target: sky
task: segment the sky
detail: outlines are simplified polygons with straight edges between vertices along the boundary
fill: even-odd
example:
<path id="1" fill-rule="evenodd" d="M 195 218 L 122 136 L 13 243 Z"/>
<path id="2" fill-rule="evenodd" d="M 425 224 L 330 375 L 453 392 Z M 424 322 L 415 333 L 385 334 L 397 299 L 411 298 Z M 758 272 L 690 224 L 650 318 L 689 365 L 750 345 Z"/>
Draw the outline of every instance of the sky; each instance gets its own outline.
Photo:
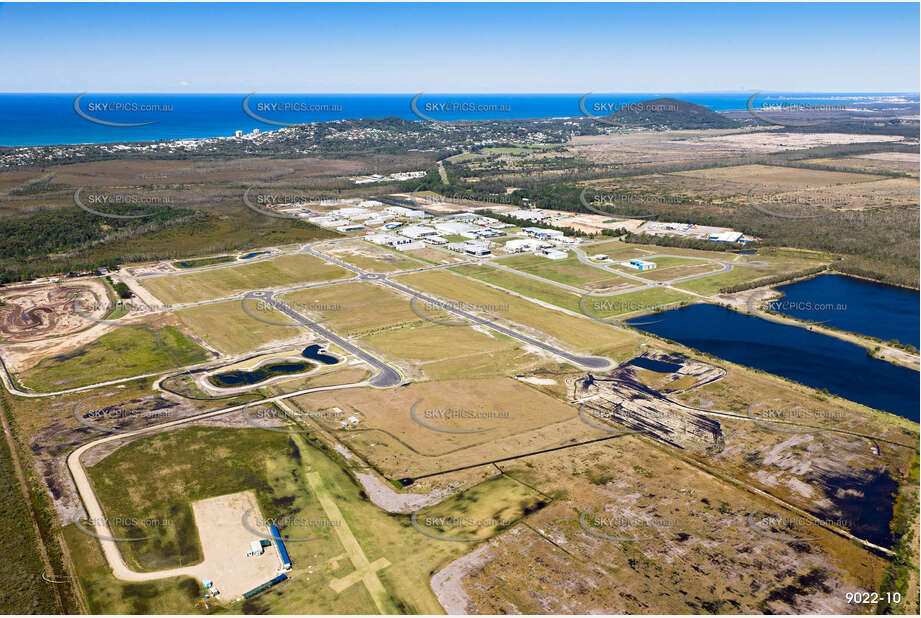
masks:
<path id="1" fill-rule="evenodd" d="M 1 4 L 0 8 L 0 92 L 326 92 L 330 93 L 495 92 L 735 92 L 757 90 L 780 92 L 919 92 L 919 3 L 701 4 L 166 4 Z"/>

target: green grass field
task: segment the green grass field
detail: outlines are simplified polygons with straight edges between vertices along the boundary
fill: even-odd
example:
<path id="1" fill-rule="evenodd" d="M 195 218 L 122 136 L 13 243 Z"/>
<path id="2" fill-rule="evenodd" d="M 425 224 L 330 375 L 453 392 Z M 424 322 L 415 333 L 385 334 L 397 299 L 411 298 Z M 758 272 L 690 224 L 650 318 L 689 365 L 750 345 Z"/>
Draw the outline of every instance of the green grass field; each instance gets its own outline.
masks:
<path id="1" fill-rule="evenodd" d="M 656 287 L 609 297 L 589 298 L 583 305 L 586 313 L 592 317 L 605 318 L 636 314 L 648 313 L 663 309 L 670 305 L 691 299 L 692 295 L 679 292 L 671 289 Z"/>
<path id="2" fill-rule="evenodd" d="M 298 253 L 238 266 L 225 267 L 194 273 L 159 276 L 141 279 L 141 284 L 166 304 L 188 303 L 231 296 L 244 291 L 349 277 L 350 273 L 341 267 L 333 265 L 311 255 Z"/>
<path id="3" fill-rule="evenodd" d="M 542 256 L 530 255 L 519 255 L 498 260 L 497 263 L 537 276 L 590 291 L 605 289 L 621 289 L 635 285 L 632 281 L 605 270 L 589 266 L 580 262 L 577 256 L 572 255 L 562 260 L 550 260 Z"/>
<path id="4" fill-rule="evenodd" d="M 571 291 L 486 265 L 464 265 L 449 269 L 455 272 L 508 290 L 532 298 L 572 311 L 579 311 L 578 305 L 581 295 Z"/>
<path id="5" fill-rule="evenodd" d="M 785 257 L 768 257 L 758 261 L 764 261 L 765 265 L 736 265 L 731 271 L 676 284 L 675 287 L 706 295 L 716 294 L 722 288 L 745 282 L 755 281 L 762 278 L 766 278 L 785 273 L 791 273 L 817 266 L 824 262 L 816 260 L 809 260 Z"/>
<path id="6" fill-rule="evenodd" d="M 17 376 L 23 384 L 38 391 L 62 390 L 107 381 L 170 370 L 205 361 L 210 355 L 173 325 L 156 329 L 149 325 L 120 327 L 71 352 L 47 358 Z"/>
<path id="7" fill-rule="evenodd" d="M 427 533 L 450 538 L 471 539 L 486 539 L 509 529 L 525 515 L 543 507 L 550 500 L 533 489 L 506 476 L 499 476 L 479 484 L 436 505 L 422 509 L 416 518 L 416 525 Z"/>

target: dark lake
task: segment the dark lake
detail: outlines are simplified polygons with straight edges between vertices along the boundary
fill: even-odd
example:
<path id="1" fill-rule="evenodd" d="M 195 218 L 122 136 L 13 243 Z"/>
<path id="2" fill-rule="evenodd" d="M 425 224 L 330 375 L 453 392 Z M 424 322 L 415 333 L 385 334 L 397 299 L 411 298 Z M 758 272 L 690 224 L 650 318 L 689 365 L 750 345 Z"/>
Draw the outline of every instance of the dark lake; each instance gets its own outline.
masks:
<path id="1" fill-rule="evenodd" d="M 839 275 L 823 275 L 776 288 L 785 294 L 784 298 L 769 303 L 772 310 L 801 319 L 825 323 L 839 329 L 875 337 L 886 341 L 895 340 L 918 347 L 921 336 L 919 325 L 919 294 L 915 291 Z"/>
<path id="2" fill-rule="evenodd" d="M 280 375 L 289 375 L 307 371 L 315 367 L 311 362 L 283 362 L 265 365 L 254 370 L 234 370 L 213 375 L 208 378 L 215 386 L 226 388 L 255 384 Z"/>
<path id="3" fill-rule="evenodd" d="M 327 365 L 337 364 L 339 360 L 337 357 L 323 353 L 322 350 L 323 348 L 319 345 L 314 344 L 309 346 L 302 351 L 302 356 L 308 359 L 317 361 Z"/>
<path id="4" fill-rule="evenodd" d="M 641 356 L 642 357 L 636 357 L 626 364 L 661 373 L 670 373 L 675 372 L 681 369 L 681 365 Z"/>
<path id="5" fill-rule="evenodd" d="M 808 331 L 804 328 L 776 323 L 710 304 L 697 304 L 656 314 L 660 321 L 652 322 L 642 316 L 626 322 L 635 327 L 724 359 L 784 377 L 818 389 L 824 388 L 838 396 L 918 422 L 919 418 L 919 375 L 916 371 L 871 358 L 864 348 L 832 337 Z"/>

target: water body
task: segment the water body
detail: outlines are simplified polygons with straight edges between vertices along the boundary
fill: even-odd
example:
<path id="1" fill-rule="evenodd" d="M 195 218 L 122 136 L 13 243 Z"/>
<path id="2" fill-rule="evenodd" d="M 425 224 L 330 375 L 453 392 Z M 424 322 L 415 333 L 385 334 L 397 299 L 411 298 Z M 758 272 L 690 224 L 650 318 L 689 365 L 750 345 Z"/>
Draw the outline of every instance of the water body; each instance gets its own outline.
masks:
<path id="1" fill-rule="evenodd" d="M 125 123 L 152 123 L 128 127 L 97 124 L 79 115 L 73 107 L 78 93 L 0 93 L 0 146 L 18 146 L 87 143 L 135 142 L 232 136 L 237 129 L 250 134 L 255 128 L 265 132 L 279 127 L 246 115 L 242 105 L 245 94 L 176 94 L 86 93 L 77 104 L 82 113 L 106 122 Z M 305 123 L 346 119 L 396 117 L 419 120 L 409 105 L 415 94 L 259 94 L 249 100 L 248 107 L 256 115 L 276 122 Z M 477 120 L 563 117 L 582 116 L 579 103 L 584 93 L 556 94 L 449 94 L 425 93 L 417 102 L 418 111 L 437 120 Z M 655 98 L 672 97 L 705 106 L 714 111 L 745 110 L 752 92 L 733 93 L 593 93 L 584 104 L 589 113 L 601 115 L 630 104 Z M 891 93 L 764 93 L 752 104 L 756 111 L 773 104 L 846 105 L 850 108 L 873 107 L 886 102 L 918 102 L 917 94 Z M 454 107 L 454 111 L 440 111 L 442 105 Z"/>
<path id="2" fill-rule="evenodd" d="M 893 413 L 916 422 L 919 418 L 919 372 L 869 357 L 864 348 L 832 337 L 812 332 L 800 327 L 780 324 L 713 305 L 697 304 L 659 313 L 657 322 L 647 323 L 643 316 L 626 322 L 638 328 L 727 360 L 775 374 L 871 407 Z"/>
<path id="3" fill-rule="evenodd" d="M 256 256 L 268 254 L 270 252 L 268 251 L 260 251 L 256 252 L 252 252 L 247 254 L 240 257 L 243 260 L 250 259 Z"/>
<path id="4" fill-rule="evenodd" d="M 644 357 L 636 357 L 627 363 L 627 364 L 660 373 L 672 373 L 681 369 L 681 365 Z"/>
<path id="5" fill-rule="evenodd" d="M 252 370 L 235 370 L 209 376 L 209 381 L 217 387 L 226 388 L 256 384 L 281 375 L 290 375 L 305 372 L 316 366 L 311 363 L 295 361 L 267 364 Z"/>
<path id="6" fill-rule="evenodd" d="M 338 363 L 339 359 L 334 356 L 322 353 L 322 346 L 318 345 L 310 345 L 302 351 L 302 356 L 310 360 L 314 360 L 327 365 L 332 365 Z"/>
<path id="7" fill-rule="evenodd" d="M 817 277 L 776 288 L 785 295 L 782 299 L 769 303 L 772 310 L 800 319 L 825 323 L 839 329 L 871 336 L 887 341 L 894 340 L 918 347 L 921 334 L 919 327 L 919 292 L 840 275 L 822 275 Z"/>

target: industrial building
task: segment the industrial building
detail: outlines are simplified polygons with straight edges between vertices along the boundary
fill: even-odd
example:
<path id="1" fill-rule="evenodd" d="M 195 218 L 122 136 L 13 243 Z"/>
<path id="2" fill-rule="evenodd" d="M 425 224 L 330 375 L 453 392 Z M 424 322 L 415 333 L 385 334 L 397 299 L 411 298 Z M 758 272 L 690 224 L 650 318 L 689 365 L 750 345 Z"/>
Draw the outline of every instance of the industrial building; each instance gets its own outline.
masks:
<path id="1" fill-rule="evenodd" d="M 422 239 L 428 236 L 437 236 L 438 232 L 436 229 L 427 226 L 419 225 L 413 225 L 402 229 L 399 233 L 403 236 L 413 239 Z"/>
<path id="2" fill-rule="evenodd" d="M 492 254 L 488 243 L 480 240 L 469 240 L 464 242 L 448 243 L 447 248 L 456 252 L 474 256 L 484 256 Z"/>
<path id="3" fill-rule="evenodd" d="M 508 241 L 504 246 L 505 250 L 510 253 L 526 252 L 540 249 L 542 244 L 539 240 L 531 238 L 525 239 L 513 239 Z"/>
<path id="4" fill-rule="evenodd" d="M 529 236 L 543 240 L 557 240 L 564 237 L 564 232 L 559 230 L 533 227 L 526 227 L 521 229 Z"/>
<path id="5" fill-rule="evenodd" d="M 646 261 L 638 259 L 631 259 L 625 262 L 622 262 L 622 265 L 631 268 L 642 271 L 645 271 L 655 269 L 657 265 L 653 262 Z"/>
<path id="6" fill-rule="evenodd" d="M 275 544 L 281 564 L 281 568 L 284 572 L 290 570 L 292 567 L 290 559 L 283 540 L 276 525 L 272 524 L 270 527 L 270 532 L 275 543 Z"/>
<path id="7" fill-rule="evenodd" d="M 555 260 L 565 259 L 567 256 L 566 252 L 554 249 L 546 249 L 540 252 L 542 255 L 550 259 Z"/>
<path id="8" fill-rule="evenodd" d="M 550 216 L 538 210 L 531 210 L 522 209 L 505 213 L 510 217 L 521 220 L 536 222 L 542 221 L 549 218 Z"/>

